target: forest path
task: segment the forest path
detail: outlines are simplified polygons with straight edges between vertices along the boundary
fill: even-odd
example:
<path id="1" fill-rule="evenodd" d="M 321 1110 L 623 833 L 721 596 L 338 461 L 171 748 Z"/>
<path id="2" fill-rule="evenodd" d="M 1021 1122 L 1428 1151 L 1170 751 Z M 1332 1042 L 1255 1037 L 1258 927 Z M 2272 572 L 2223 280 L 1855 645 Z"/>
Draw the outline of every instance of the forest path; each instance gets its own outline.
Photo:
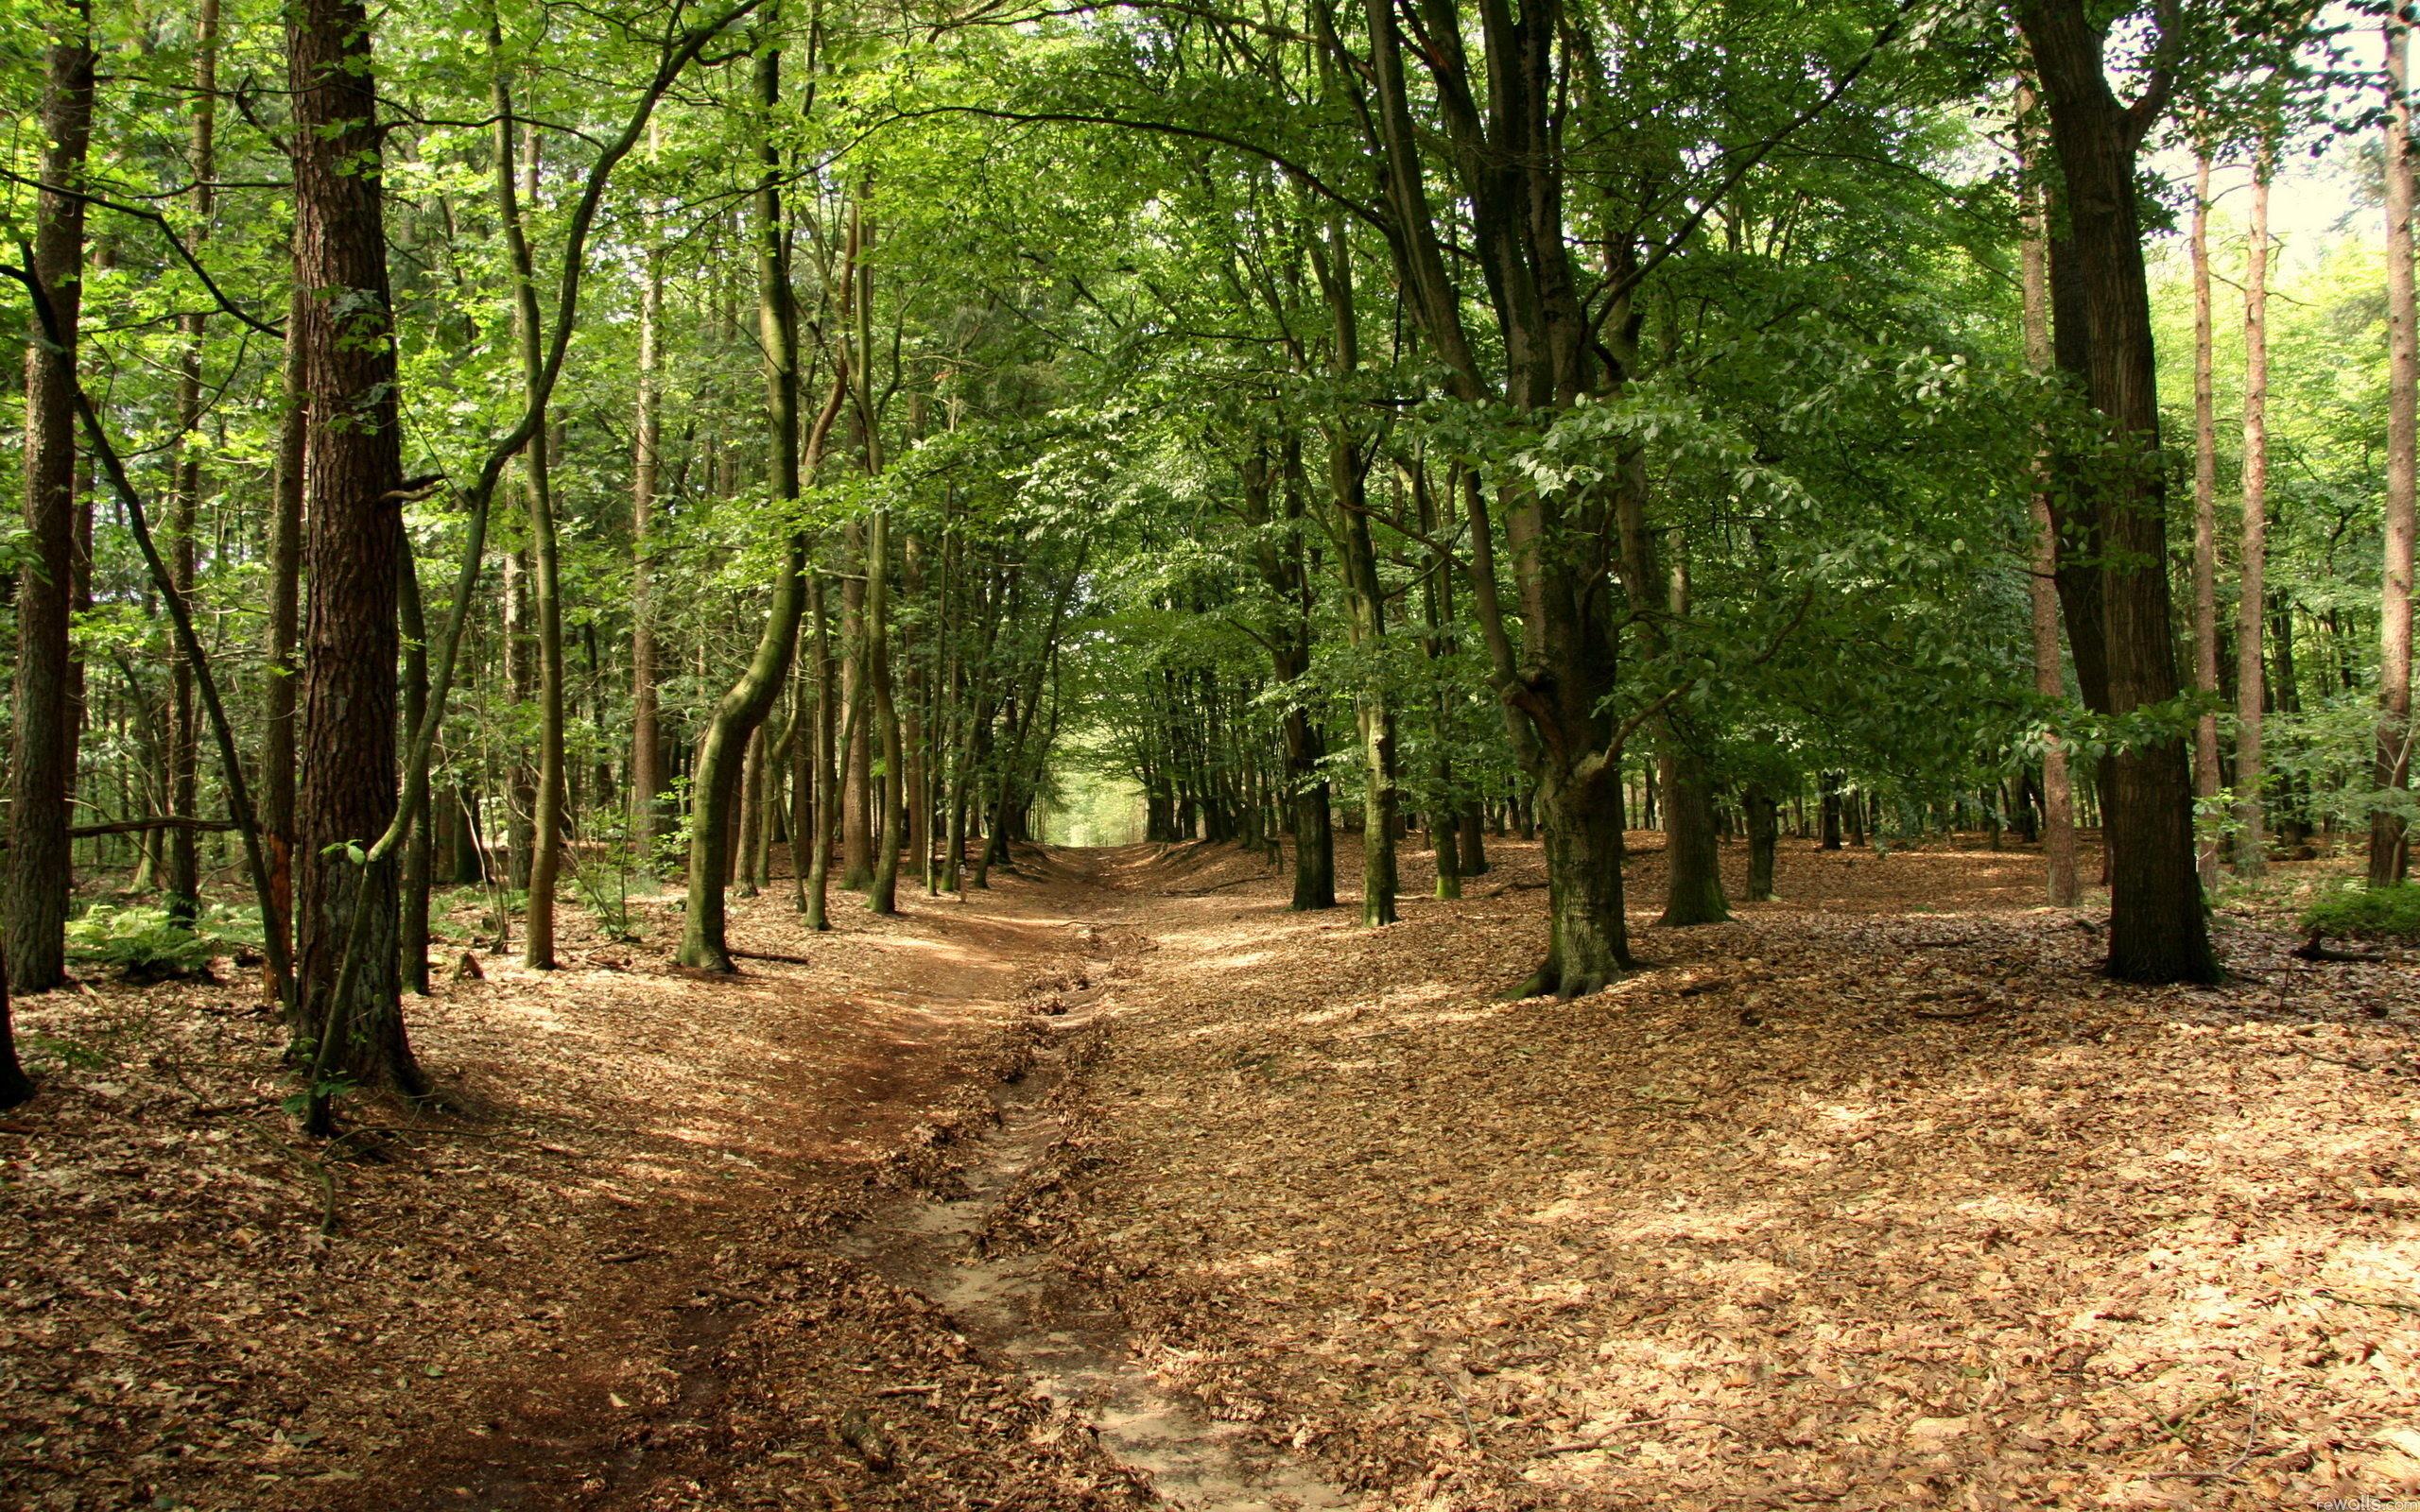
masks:
<path id="1" fill-rule="evenodd" d="M 1135 1493 L 1078 1432 L 1028 1395 L 1026 1381 L 985 1365 L 963 1347 L 949 1317 L 838 1257 L 832 1243 L 889 1189 L 949 1180 L 949 1158 L 994 1116 L 989 1092 L 1030 1057 L 1040 991 L 1102 967 L 1100 937 L 1085 926 L 1109 896 L 1082 872 L 1039 857 L 962 901 L 908 894 L 898 919 L 873 919 L 836 893 L 839 934 L 816 938 L 796 927 L 784 881 L 754 902 L 735 902 L 732 939 L 738 948 L 817 959 L 816 968 L 748 959 L 731 983 L 660 975 L 641 962 L 607 985 L 490 969 L 496 996 L 541 995 L 632 1083 L 584 1104 L 579 1137 L 557 1136 L 656 1184 L 655 1200 L 617 1201 L 583 1216 L 537 1264 L 493 1273 L 486 1311 L 537 1325 L 506 1348 L 449 1366 L 446 1393 L 460 1403 L 390 1449 L 351 1506 L 386 1509 L 622 1508 L 824 1505 L 946 1506 L 1015 1488 L 1040 1505 L 1132 1505 Z M 487 1075 L 529 1076 L 525 1055 Z M 686 1145 L 685 1170 L 661 1150 Z"/>

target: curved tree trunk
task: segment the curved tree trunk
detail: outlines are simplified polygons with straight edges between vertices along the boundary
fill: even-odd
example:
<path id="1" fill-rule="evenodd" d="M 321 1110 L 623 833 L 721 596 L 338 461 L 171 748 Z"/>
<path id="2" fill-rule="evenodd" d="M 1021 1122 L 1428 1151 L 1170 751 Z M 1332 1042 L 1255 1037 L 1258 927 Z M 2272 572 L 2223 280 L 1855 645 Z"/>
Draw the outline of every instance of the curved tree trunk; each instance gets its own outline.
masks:
<path id="1" fill-rule="evenodd" d="M 726 937 L 725 881 L 730 869 L 731 816 L 749 741 L 768 713 L 786 677 L 806 603 L 806 538 L 796 532 L 788 538 L 765 626 L 748 668 L 717 703 L 701 748 L 692 793 L 688 900 L 678 960 L 684 966 L 728 971 L 732 967 Z M 796 499 L 800 481 L 797 327 L 789 279 L 789 234 L 781 194 L 784 167 L 778 147 L 769 137 L 760 146 L 762 175 L 757 192 L 759 305 L 768 380 L 769 455 L 774 497 Z M 757 104 L 769 114 L 778 103 L 781 50 L 768 40 L 756 59 Z M 817 425 L 817 445 L 834 409 L 829 404 Z"/>

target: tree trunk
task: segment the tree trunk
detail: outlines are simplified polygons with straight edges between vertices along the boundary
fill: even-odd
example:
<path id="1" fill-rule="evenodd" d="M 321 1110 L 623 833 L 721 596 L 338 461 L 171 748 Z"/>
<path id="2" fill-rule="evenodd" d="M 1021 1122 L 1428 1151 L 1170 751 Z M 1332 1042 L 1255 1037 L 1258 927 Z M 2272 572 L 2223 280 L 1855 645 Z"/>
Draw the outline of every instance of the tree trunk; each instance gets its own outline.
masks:
<path id="1" fill-rule="evenodd" d="M 1660 721 L 1666 732 L 1660 767 L 1666 795 L 1668 900 L 1658 923 L 1668 928 L 1725 922 L 1731 919 L 1721 875 L 1714 785 L 1699 732 L 1679 717 L 1668 715 Z M 1676 532 L 1668 576 L 1668 609 L 1676 624 L 1688 614 L 1689 577 Z M 1652 558 L 1642 555 L 1634 562 L 1642 581 L 1653 581 Z M 1662 637 L 1653 637 L 1650 644 L 1660 645 Z"/>
<path id="2" fill-rule="evenodd" d="M 37 335 L 27 348 L 24 472 L 26 540 L 17 595 L 18 634 L 7 879 L 6 965 L 15 993 L 44 992 L 65 982 L 63 932 L 72 886 L 69 809 L 75 781 L 70 634 L 76 502 L 76 450 L 73 387 L 81 297 L 85 208 L 80 198 L 94 109 L 95 57 L 89 43 L 90 12 L 87 0 L 69 0 L 49 49 L 42 112 L 43 188 L 36 198 L 32 271 L 47 290 L 67 360 L 49 361 Z"/>
<path id="3" fill-rule="evenodd" d="M 169 522 L 172 578 L 177 592 L 190 605 L 196 583 L 198 514 L 203 476 L 199 450 L 202 403 L 202 349 L 208 317 L 198 308 L 182 316 L 177 391 L 179 436 L 174 452 Z M 197 14 L 192 131 L 193 226 L 186 244 L 198 256 L 210 237 L 215 211 L 216 92 L 216 72 L 220 15 L 219 0 L 201 0 Z M 189 816 L 198 816 L 199 733 L 192 669 L 180 659 L 173 668 L 168 742 L 169 813 Z M 169 919 L 190 925 L 200 914 L 200 881 L 196 832 L 179 828 L 168 834 L 164 894 Z"/>
<path id="4" fill-rule="evenodd" d="M 2216 424 L 2213 365 L 2214 337 L 2208 230 L 2211 163 L 2206 150 L 2197 154 L 2194 206 L 2189 242 L 2192 266 L 2195 326 L 2194 384 L 2196 432 L 2192 574 L 2192 634 L 2195 691 L 2214 699 L 2220 686 L 2216 592 Z M 2194 788 L 2198 812 L 2214 811 L 2221 789 L 2220 745 L 2215 709 L 2204 709 L 2195 723 Z M 2220 868 L 2219 844 L 2215 836 L 2196 838 L 2197 870 L 2205 890 L 2216 886 Z"/>
<path id="5" fill-rule="evenodd" d="M 368 848 L 389 828 L 397 799 L 396 707 L 399 425 L 379 160 L 380 134 L 369 18 L 358 0 L 301 0 L 287 11 L 296 281 L 312 293 L 297 314 L 302 390 L 312 397 L 304 469 L 308 601 L 302 713 L 296 918 L 302 1032 L 325 1036 L 320 1062 L 360 1085 L 390 1084 L 411 1095 L 427 1091 L 398 1010 L 395 859 L 365 867 L 348 858 L 347 847 Z M 333 1002 L 360 889 L 371 892 L 349 1002 Z"/>
<path id="6" fill-rule="evenodd" d="M 2392 112 L 2385 128 L 2389 358 L 2387 490 L 2385 498 L 2379 709 L 2375 781 L 2398 798 L 2410 784 L 2411 747 L 2412 614 L 2415 520 L 2415 413 L 2420 404 L 2420 332 L 2415 323 L 2412 221 L 2415 187 L 2407 70 L 2408 26 L 2398 18 L 2386 27 L 2386 57 Z M 2373 886 L 2403 882 L 2409 866 L 2408 826 L 2404 816 L 2382 808 L 2372 815 L 2367 878 Z"/>
<path id="7" fill-rule="evenodd" d="M 1777 803 L 1761 783 L 1750 782 L 1743 791 L 1742 801 L 1749 850 L 1748 902 L 1768 902 L 1776 901 L 1774 886 L 1774 867 L 1778 834 Z"/>
<path id="8" fill-rule="evenodd" d="M 836 734 L 838 697 L 836 670 L 831 651 L 825 577 L 816 571 L 809 577 L 809 613 L 813 638 L 815 692 L 813 747 L 814 817 L 804 909 L 807 929 L 823 933 L 831 928 L 828 916 L 829 872 L 838 812 Z"/>
<path id="9" fill-rule="evenodd" d="M 654 847 L 661 832 L 660 803 L 665 786 L 657 683 L 656 597 L 652 576 L 652 522 L 661 469 L 661 428 L 662 307 L 665 285 L 665 255 L 650 214 L 640 305 L 639 350 L 632 490 L 632 683 L 631 768 L 632 834 L 638 865 L 652 870 Z M 651 152 L 660 143 L 660 136 L 651 134 Z"/>
<path id="10" fill-rule="evenodd" d="M 2049 457 L 2038 459 L 2039 484 L 2030 502 L 2032 529 L 2031 571 L 2028 578 L 2035 692 L 2048 703 L 2065 702 L 2066 687 L 2059 627 L 2059 538 L 2050 490 Z M 2043 741 L 2043 829 L 2048 902 L 2054 907 L 2074 907 L 2081 898 L 2072 785 L 2067 752 L 2060 736 L 2050 732 Z M 2036 172 L 2029 172 L 2023 192 L 2025 204 L 2022 265 L 2024 340 L 2028 364 L 2034 372 L 2047 374 L 2052 367 L 2047 195 Z M 2019 94 L 2019 131 L 2027 168 L 2038 168 L 2040 136 L 2035 100 L 2029 85 Z M 1826 795 L 1833 806 L 1826 816 L 1828 847 L 1839 848 L 1837 801 Z"/>
<path id="11" fill-rule="evenodd" d="M 721 971 L 732 970 L 725 932 L 724 878 L 729 868 L 729 816 L 748 739 L 761 724 L 786 679 L 807 599 L 807 539 L 795 532 L 789 536 L 766 624 L 749 666 L 716 707 L 693 781 L 688 902 L 679 960 L 685 966 Z M 761 335 L 767 369 L 770 479 L 775 499 L 796 500 L 802 476 L 797 324 L 790 282 L 790 237 L 780 191 L 786 169 L 778 146 L 769 135 L 759 146 L 757 259 Z M 769 115 L 778 103 L 780 49 L 769 43 L 757 55 L 758 104 Z M 811 476 L 847 381 L 844 370 L 806 442 L 804 471 Z M 855 238 L 843 257 L 842 287 L 856 273 Z"/>
<path id="12" fill-rule="evenodd" d="M 531 970 L 554 970 L 556 886 L 563 831 L 565 711 L 559 565 L 549 464 L 550 428 L 542 410 L 523 454 L 536 627 L 536 663 L 540 719 L 522 963 Z M 512 98 L 501 60 L 501 37 L 491 23 L 490 43 L 496 69 L 493 80 L 495 191 L 514 291 L 514 330 L 527 396 L 533 403 L 543 394 L 544 352 L 533 262 L 523 222 L 522 199 L 537 196 L 542 138 L 533 130 L 527 136 L 525 156 Z M 514 190 L 516 170 L 524 176 L 519 194 Z"/>
<path id="13" fill-rule="evenodd" d="M 2257 876 L 2265 869 L 2263 636 L 2267 600 L 2265 577 L 2268 511 L 2266 296 L 2271 153 L 2264 141 L 2256 163 L 2251 204 L 2245 295 L 2246 373 L 2243 405 L 2243 463 L 2238 648 L 2237 809 L 2236 870 L 2246 878 Z"/>
<path id="14" fill-rule="evenodd" d="M 300 633 L 304 450 L 308 425 L 299 341 L 307 292 L 298 281 L 290 292 L 284 367 L 284 404 L 273 480 L 268 554 L 268 616 L 261 756 L 264 841 L 268 850 L 274 916 L 263 924 L 292 943 L 292 860 L 296 833 L 297 697 L 300 669 L 296 654 Z"/>
<path id="15" fill-rule="evenodd" d="M 428 953 L 433 838 L 426 770 L 405 774 L 412 786 L 411 801 L 418 816 L 402 854 L 397 950 L 402 988 L 423 997 L 430 995 Z M 417 730 L 425 716 L 429 688 L 425 627 L 417 564 L 408 533 L 399 528 L 397 551 L 399 617 L 403 640 L 403 730 Z"/>
<path id="16" fill-rule="evenodd" d="M 1656 922 L 1666 928 L 1726 922 L 1731 917 L 1720 871 L 1720 851 L 1713 791 L 1703 758 L 1684 743 L 1668 749 L 1662 756 L 1666 806 L 1668 895 L 1666 910 Z"/>
<path id="17" fill-rule="evenodd" d="M 1298 441 L 1287 437 L 1280 479 L 1272 479 L 1267 455 L 1257 449 L 1242 460 L 1242 488 L 1247 524 L 1255 527 L 1254 558 L 1259 576 L 1277 604 L 1268 639 L 1273 682 L 1286 689 L 1297 686 L 1309 668 L 1311 588 L 1304 560 L 1304 507 Z M 1289 698 L 1280 718 L 1284 748 L 1284 782 L 1295 842 L 1291 909 L 1312 912 L 1336 906 L 1332 822 L 1328 785 L 1318 770 L 1325 750 L 1319 731 L 1302 702 Z M 1285 530 L 1272 532 L 1271 486 L 1282 487 Z"/>
<path id="18" fill-rule="evenodd" d="M 2135 110 L 2119 104 L 2104 72 L 2103 42 L 2080 0 L 2019 0 L 2017 16 L 2042 77 L 2061 175 L 2072 256 L 2053 258 L 2052 280 L 2070 283 L 2078 298 L 2053 301 L 2062 318 L 2081 313 L 2086 391 L 2108 429 L 2115 457 L 2093 468 L 2074 499 L 2098 554 L 2099 602 L 2070 601 L 2066 607 L 2079 664 L 2090 659 L 2078 618 L 2097 619 L 2100 664 L 2080 679 L 2100 713 L 2117 715 L 2169 702 L 2181 691 L 2173 649 L 2165 538 L 2165 480 L 2159 463 L 2154 353 L 2136 198 L 2137 150 L 2162 102 L 2157 91 Z M 2150 738 L 2103 761 L 2104 831 L 2113 882 L 2107 970 L 2118 979 L 2140 982 L 2215 981 L 2221 973 L 2210 945 L 2193 849 L 2191 776 L 2182 738 Z"/>

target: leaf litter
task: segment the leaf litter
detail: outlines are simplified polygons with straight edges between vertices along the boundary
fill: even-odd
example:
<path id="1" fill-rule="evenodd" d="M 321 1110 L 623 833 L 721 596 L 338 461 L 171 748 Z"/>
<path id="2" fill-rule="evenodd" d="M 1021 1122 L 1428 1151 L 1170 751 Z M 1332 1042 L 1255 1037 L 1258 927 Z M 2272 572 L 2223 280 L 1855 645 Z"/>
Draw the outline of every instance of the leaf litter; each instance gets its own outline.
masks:
<path id="1" fill-rule="evenodd" d="M 1286 910 L 1283 875 L 1230 847 L 1140 848 L 1037 866 L 975 904 L 932 901 L 814 939 L 773 899 L 737 907 L 735 943 L 802 959 L 715 982 L 662 971 L 661 949 L 572 936 L 563 972 L 488 970 L 412 1006 L 417 1044 L 448 1091 L 442 1108 L 358 1109 L 372 1129 L 335 1155 L 305 1147 L 278 1111 L 280 1032 L 239 989 L 101 984 L 20 1005 L 43 1094 L 0 1129 L 0 1506 L 10 1508 L 1132 1507 L 1152 1498 L 1070 1411 L 970 1344 L 945 1311 L 836 1253 L 830 1240 L 886 1188 L 947 1194 L 1046 1015 L 1080 1005 L 1099 1026 L 1053 1096 L 1071 1128 L 985 1225 L 978 1250 L 1033 1252 L 1121 1310 L 1139 1361 L 1167 1385 L 1382 1508 L 1836 1505 L 2248 1507 L 2420 1491 L 2412 1353 L 2420 1326 L 2411 966 L 2295 960 L 2291 893 L 2329 875 L 2305 867 L 2217 919 L 2231 983 L 2214 991 L 2126 988 L 2098 975 L 2099 917 L 2032 908 L 2038 861 L 2019 851 L 1783 852 L 1783 903 L 1741 907 L 1730 926 L 1653 928 L 1662 857 L 1639 835 L 1632 866 L 1638 975 L 1589 999 L 1501 1001 L 1545 941 L 1538 849 L 1506 840 L 1461 902 L 1426 901 L 1425 859 L 1406 850 L 1404 923 L 1375 932 Z"/>
<path id="2" fill-rule="evenodd" d="M 1161 1374 L 1391 1507 L 2272 1505 L 2420 1490 L 2413 1349 L 2420 1341 L 2412 968 L 2296 963 L 2289 897 L 2253 898 L 2219 917 L 2220 950 L 2238 977 L 2218 990 L 2128 988 L 2097 972 L 2102 919 L 2035 908 L 2039 859 L 2019 851 L 1783 852 L 1780 904 L 1742 906 L 1729 926 L 1654 928 L 1661 836 L 1634 835 L 1633 941 L 1648 968 L 1606 992 L 1572 1002 L 1492 996 L 1533 968 L 1546 937 L 1538 848 L 1497 841 L 1498 867 L 1454 903 L 1423 900 L 1425 858 L 1405 850 L 1405 921 L 1373 933 L 1286 910 L 1285 881 L 1230 850 L 1135 858 L 1127 919 L 1161 949 L 1101 1009 L 1114 1027 L 1074 1140 L 1082 1175 L 1036 1198 L 1023 1228 L 1115 1297 Z"/>

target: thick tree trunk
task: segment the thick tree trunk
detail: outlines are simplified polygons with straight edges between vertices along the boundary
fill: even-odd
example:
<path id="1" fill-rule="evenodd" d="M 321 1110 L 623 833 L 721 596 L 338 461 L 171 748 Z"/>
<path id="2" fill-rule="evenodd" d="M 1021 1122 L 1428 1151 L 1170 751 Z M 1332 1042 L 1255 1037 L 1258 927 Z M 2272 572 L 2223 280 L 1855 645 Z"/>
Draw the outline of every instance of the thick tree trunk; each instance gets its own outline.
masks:
<path id="1" fill-rule="evenodd" d="M 1668 879 L 1667 907 L 1657 922 L 1666 928 L 1726 922 L 1731 917 L 1721 878 L 1713 786 L 1707 776 L 1705 761 L 1682 738 L 1661 757 L 1665 789 Z"/>
<path id="2" fill-rule="evenodd" d="M 2155 96 L 2132 110 L 2117 101 L 2105 72 L 2102 39 L 2080 0 L 2019 0 L 2018 19 L 2041 74 L 2065 193 L 2062 203 L 2072 236 L 2072 266 L 2052 266 L 2053 280 L 2070 280 L 2080 297 L 2087 393 L 2108 428 L 2116 455 L 2093 470 L 2076 501 L 2095 527 L 2100 557 L 2100 713 L 2119 715 L 2170 701 L 2180 691 L 2172 640 L 2152 335 L 2136 198 L 2136 149 L 2162 102 Z M 2221 973 L 2210 942 L 2193 850 L 2191 777 L 2184 740 L 2153 738 L 2114 753 L 2101 764 L 2113 897 L 2107 970 L 2119 980 L 2214 982 Z M 2085 648 L 2075 627 L 2082 605 L 2068 604 L 2069 631 L 2082 663 Z"/>
<path id="3" fill-rule="evenodd" d="M 369 848 L 390 825 L 397 799 L 396 707 L 399 445 L 396 361 L 385 257 L 378 110 L 368 13 L 356 0 L 301 0 L 287 11 L 296 280 L 313 293 L 297 313 L 303 392 L 310 396 L 303 501 L 309 593 L 302 690 L 296 905 L 302 1032 L 327 1037 L 320 1062 L 361 1085 L 389 1084 L 415 1095 L 428 1085 L 412 1056 L 398 1005 L 395 859 L 365 867 L 348 858 L 348 847 Z M 361 888 L 372 892 L 349 1001 L 333 1002 Z"/>
<path id="4" fill-rule="evenodd" d="M 2265 709 L 2263 636 L 2267 608 L 2266 565 L 2268 457 L 2266 413 L 2268 361 L 2265 320 L 2271 155 L 2264 144 L 2256 165 L 2251 204 L 2245 295 L 2246 369 L 2243 406 L 2243 465 L 2238 644 L 2235 866 L 2239 876 L 2256 877 L 2266 868 L 2263 726 Z"/>
<path id="5" fill-rule="evenodd" d="M 95 58 L 89 43 L 90 11 L 85 0 L 70 0 L 48 51 L 43 107 L 43 189 L 36 198 L 32 270 L 47 290 L 67 361 L 50 361 L 38 335 L 27 347 L 24 473 L 26 552 L 16 593 L 18 631 L 7 876 L 6 964 L 15 993 L 45 992 L 64 982 L 64 929 L 73 882 L 68 814 L 75 782 L 70 634 L 76 503 L 76 448 L 73 388 L 81 294 L 84 216 L 80 192 L 93 121 Z"/>
<path id="6" fill-rule="evenodd" d="M 2420 328 L 2415 328 L 2413 231 L 2415 187 L 2407 56 L 2409 28 L 2399 18 L 2387 26 L 2387 71 L 2392 111 L 2385 130 L 2389 342 L 2388 457 L 2384 524 L 2379 711 L 2375 777 L 2379 788 L 2398 792 L 2409 787 L 2411 763 L 2412 602 L 2415 524 L 2415 439 L 2420 431 Z M 2374 886 L 2403 882 L 2409 867 L 2408 823 L 2401 815 L 2381 809 L 2372 816 L 2367 876 Z"/>

